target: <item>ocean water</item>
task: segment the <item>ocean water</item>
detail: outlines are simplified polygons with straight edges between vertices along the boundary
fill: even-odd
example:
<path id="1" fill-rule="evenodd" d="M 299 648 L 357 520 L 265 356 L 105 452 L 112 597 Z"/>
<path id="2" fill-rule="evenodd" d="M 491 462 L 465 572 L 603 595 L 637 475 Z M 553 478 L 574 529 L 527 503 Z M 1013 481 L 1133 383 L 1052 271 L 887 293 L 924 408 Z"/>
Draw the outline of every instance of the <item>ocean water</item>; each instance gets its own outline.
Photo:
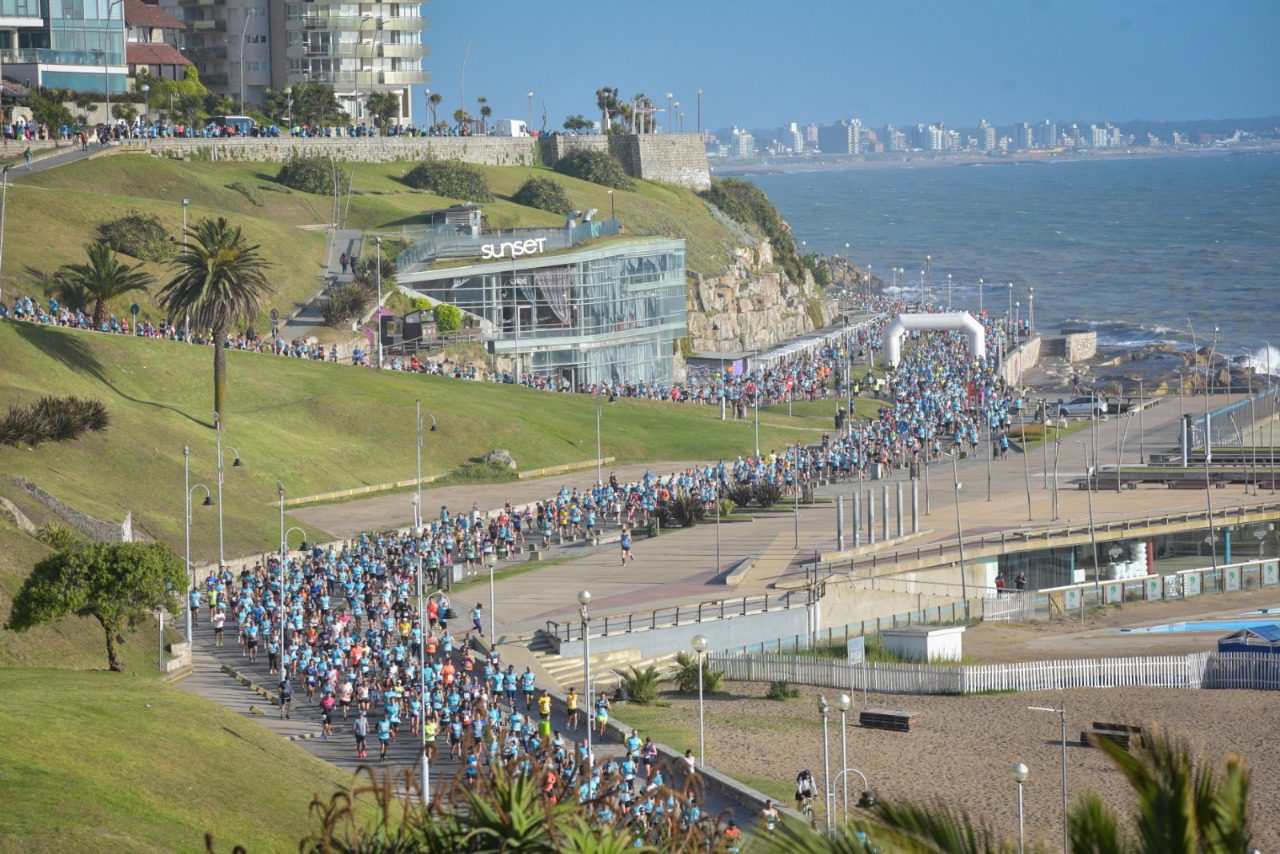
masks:
<path id="1" fill-rule="evenodd" d="M 1212 342 L 1217 324 L 1219 353 L 1267 362 L 1264 340 L 1272 342 L 1272 373 L 1280 370 L 1280 153 L 1196 157 L 1126 158 L 1031 164 L 862 169 L 750 176 L 764 189 L 811 252 L 848 254 L 888 283 L 891 268 L 904 267 L 905 290 L 918 295 L 926 255 L 931 256 L 928 294 L 946 304 L 948 272 L 952 275 L 951 305 L 976 311 L 979 301 L 977 278 L 984 278 L 983 306 L 989 311 L 1007 311 L 1010 281 L 1025 318 L 1029 288 L 1033 286 L 1036 328 L 1053 331 L 1065 325 L 1095 327 L 1103 344 L 1133 346 L 1166 341 L 1185 348 Z"/>

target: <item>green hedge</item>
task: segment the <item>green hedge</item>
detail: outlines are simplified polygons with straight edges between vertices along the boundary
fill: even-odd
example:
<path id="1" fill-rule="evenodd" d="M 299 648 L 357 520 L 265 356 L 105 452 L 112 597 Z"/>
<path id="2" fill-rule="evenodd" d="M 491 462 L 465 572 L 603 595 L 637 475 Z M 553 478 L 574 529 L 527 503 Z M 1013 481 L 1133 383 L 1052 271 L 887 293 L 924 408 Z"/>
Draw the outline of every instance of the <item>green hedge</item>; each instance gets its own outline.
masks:
<path id="1" fill-rule="evenodd" d="M 348 180 L 342 163 L 336 163 L 329 158 L 317 156 L 301 156 L 294 154 L 282 165 L 276 177 L 278 182 L 294 190 L 320 195 L 335 194 L 335 172 L 336 174 L 336 191 L 339 195 L 348 191 Z"/>
<path id="2" fill-rule="evenodd" d="M 630 190 L 635 188 L 635 181 L 625 172 L 620 164 L 610 155 L 601 151 L 582 150 L 573 152 L 558 161 L 555 166 L 555 170 L 560 173 L 601 185 L 617 189 Z"/>
<path id="3" fill-rule="evenodd" d="M 573 208 L 565 189 L 559 182 L 549 178 L 534 177 L 527 180 L 512 197 L 512 201 L 518 204 L 560 214 L 568 214 Z"/>
<path id="4" fill-rule="evenodd" d="M 419 163 L 405 175 L 404 180 L 410 187 L 431 192 L 437 195 L 466 202 L 491 202 L 494 197 L 483 174 L 476 168 L 457 160 L 443 160 L 434 158 Z"/>

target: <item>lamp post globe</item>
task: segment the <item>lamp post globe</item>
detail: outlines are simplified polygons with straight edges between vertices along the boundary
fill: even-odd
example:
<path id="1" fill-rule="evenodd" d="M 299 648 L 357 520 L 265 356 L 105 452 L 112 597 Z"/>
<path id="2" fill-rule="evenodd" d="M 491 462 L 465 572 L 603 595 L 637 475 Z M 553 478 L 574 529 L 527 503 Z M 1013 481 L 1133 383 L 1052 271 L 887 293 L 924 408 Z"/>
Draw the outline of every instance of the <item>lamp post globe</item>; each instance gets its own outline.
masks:
<path id="1" fill-rule="evenodd" d="M 590 592 L 586 590 L 582 590 L 577 595 L 577 599 L 581 605 L 585 607 L 590 603 L 592 596 Z"/>

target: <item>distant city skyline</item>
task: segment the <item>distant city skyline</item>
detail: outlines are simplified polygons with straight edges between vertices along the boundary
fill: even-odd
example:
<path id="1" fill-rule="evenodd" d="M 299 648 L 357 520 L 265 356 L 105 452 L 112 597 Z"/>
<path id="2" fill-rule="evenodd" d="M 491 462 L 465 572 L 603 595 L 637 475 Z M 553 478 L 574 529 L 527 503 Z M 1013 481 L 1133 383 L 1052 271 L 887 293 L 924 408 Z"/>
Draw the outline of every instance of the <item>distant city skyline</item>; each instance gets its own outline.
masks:
<path id="1" fill-rule="evenodd" d="M 566 4 L 558 15 L 500 3 L 474 4 L 438 0 L 428 5 L 431 89 L 443 93 L 448 115 L 458 108 L 465 60 L 465 107 L 474 112 L 476 97 L 486 96 L 497 117 L 532 118 L 534 126 L 558 130 L 569 113 L 598 119 L 594 94 L 600 86 L 616 86 L 624 98 L 643 91 L 661 111 L 657 124 L 666 129 L 669 91 L 688 132 L 697 128 L 697 89 L 702 88 L 702 128 L 784 127 L 791 121 L 826 123 L 858 116 L 867 127 L 939 122 L 952 127 L 974 127 L 982 117 L 998 126 L 1043 120 L 1180 120 L 1266 116 L 1280 113 L 1280 55 L 1272 44 L 1280 26 L 1280 2 L 1229 0 L 1221 3 L 1039 0 L 1034 3 L 921 1 L 908 4 L 852 4 L 838 0 L 817 0 L 782 12 L 776 5 L 748 0 L 730 6 L 654 0 L 641 4 Z"/>

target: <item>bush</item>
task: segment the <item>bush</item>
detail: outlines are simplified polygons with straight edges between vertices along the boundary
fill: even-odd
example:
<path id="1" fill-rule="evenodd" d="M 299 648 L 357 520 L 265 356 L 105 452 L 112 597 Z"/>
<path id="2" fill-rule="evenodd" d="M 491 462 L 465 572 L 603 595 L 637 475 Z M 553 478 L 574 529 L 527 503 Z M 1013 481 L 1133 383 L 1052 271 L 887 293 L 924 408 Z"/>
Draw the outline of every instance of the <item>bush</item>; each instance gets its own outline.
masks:
<path id="1" fill-rule="evenodd" d="M 263 207 L 265 202 L 261 195 L 256 189 L 241 182 L 234 182 L 226 185 L 226 188 L 237 192 L 244 196 L 250 203 L 257 207 Z"/>
<path id="2" fill-rule="evenodd" d="M 582 150 L 574 152 L 559 160 L 554 167 L 557 172 L 611 188 L 627 190 L 635 189 L 635 182 L 623 169 L 621 165 L 608 154 L 601 151 Z"/>
<path id="3" fill-rule="evenodd" d="M 428 191 L 443 197 L 470 202 L 489 202 L 494 198 L 482 173 L 474 167 L 457 160 L 442 160 L 433 158 L 419 163 L 404 176 L 405 183 L 416 189 Z"/>
<path id="4" fill-rule="evenodd" d="M 691 528 L 704 521 L 706 514 L 706 508 L 702 501 L 691 495 L 685 494 L 674 497 L 670 503 L 672 519 L 682 527 Z"/>
<path id="5" fill-rule="evenodd" d="M 753 497 L 760 507 L 765 508 L 769 508 L 782 499 L 782 489 L 775 483 L 762 481 L 756 484 L 753 488 Z"/>
<path id="6" fill-rule="evenodd" d="M 98 400 L 72 397 L 45 397 L 28 406 L 12 406 L 5 417 L 0 420 L 0 444 L 13 445 L 24 443 L 34 447 L 48 441 L 68 441 L 76 439 L 88 431 L 105 431 L 109 425 L 109 415 L 104 405 Z"/>
<path id="7" fill-rule="evenodd" d="M 454 332 L 462 328 L 462 311 L 456 306 L 451 304 L 443 303 L 436 306 L 434 310 L 435 314 L 436 329 L 440 333 L 447 333 Z"/>
<path id="8" fill-rule="evenodd" d="M 167 259 L 174 253 L 174 247 L 168 231 L 156 215 L 130 211 L 124 216 L 98 226 L 99 237 L 115 251 L 142 260 L 158 261 Z"/>
<path id="9" fill-rule="evenodd" d="M 344 173 L 343 164 L 332 161 L 328 157 L 310 156 L 300 156 L 295 154 L 282 165 L 276 177 L 278 182 L 294 190 L 320 195 L 341 194 L 348 191 L 348 180 Z"/>
<path id="10" fill-rule="evenodd" d="M 648 705 L 657 699 L 660 678 L 658 670 L 651 664 L 642 671 L 633 665 L 629 669 L 629 673 L 621 674 L 621 685 L 629 701 L 642 705 Z"/>
<path id="11" fill-rule="evenodd" d="M 770 683 L 769 687 L 765 695 L 766 699 L 782 701 L 798 698 L 801 695 L 799 689 L 785 681 L 775 681 Z"/>
<path id="12" fill-rule="evenodd" d="M 512 197 L 512 201 L 518 204 L 560 214 L 568 214 L 573 208 L 565 190 L 559 182 L 549 178 L 534 177 L 527 180 Z"/>
<path id="13" fill-rule="evenodd" d="M 688 652 L 683 651 L 676 654 L 677 670 L 674 677 L 674 681 L 680 693 L 691 694 L 698 692 L 698 673 L 699 669 L 697 656 Z M 703 692 L 706 694 L 719 693 L 722 689 L 723 673 L 711 669 L 704 661 L 702 669 L 702 680 Z"/>
<path id="14" fill-rule="evenodd" d="M 750 182 L 739 178 L 713 179 L 711 189 L 702 193 L 703 197 L 732 219 L 745 226 L 752 226 L 770 240 L 775 258 L 785 271 L 790 280 L 798 283 L 803 280 L 803 266 L 790 228 L 762 190 Z"/>
<path id="15" fill-rule="evenodd" d="M 750 484 L 737 484 L 730 488 L 727 493 L 729 500 L 738 508 L 744 508 L 749 506 L 754 497 L 754 492 Z"/>
<path id="16" fill-rule="evenodd" d="M 722 519 L 732 516 L 735 505 L 734 501 L 728 498 L 720 498 L 717 502 L 717 507 L 718 517 Z"/>
<path id="17" fill-rule="evenodd" d="M 321 305 L 322 316 L 326 324 L 333 327 L 341 326 L 352 320 L 364 316 L 375 299 L 368 289 L 357 283 L 349 283 L 336 286 L 330 290 L 328 296 Z"/>
<path id="18" fill-rule="evenodd" d="M 75 530 L 65 525 L 57 523 L 46 523 L 39 528 L 35 537 L 42 543 L 54 551 L 62 551 L 84 544 L 84 538 Z"/>
<path id="19" fill-rule="evenodd" d="M 354 277 L 353 281 L 372 293 L 376 294 L 379 281 L 378 273 L 379 263 L 376 253 L 358 261 L 353 271 Z M 394 284 L 397 269 L 394 262 L 385 251 L 381 256 L 381 285 L 386 288 Z"/>

